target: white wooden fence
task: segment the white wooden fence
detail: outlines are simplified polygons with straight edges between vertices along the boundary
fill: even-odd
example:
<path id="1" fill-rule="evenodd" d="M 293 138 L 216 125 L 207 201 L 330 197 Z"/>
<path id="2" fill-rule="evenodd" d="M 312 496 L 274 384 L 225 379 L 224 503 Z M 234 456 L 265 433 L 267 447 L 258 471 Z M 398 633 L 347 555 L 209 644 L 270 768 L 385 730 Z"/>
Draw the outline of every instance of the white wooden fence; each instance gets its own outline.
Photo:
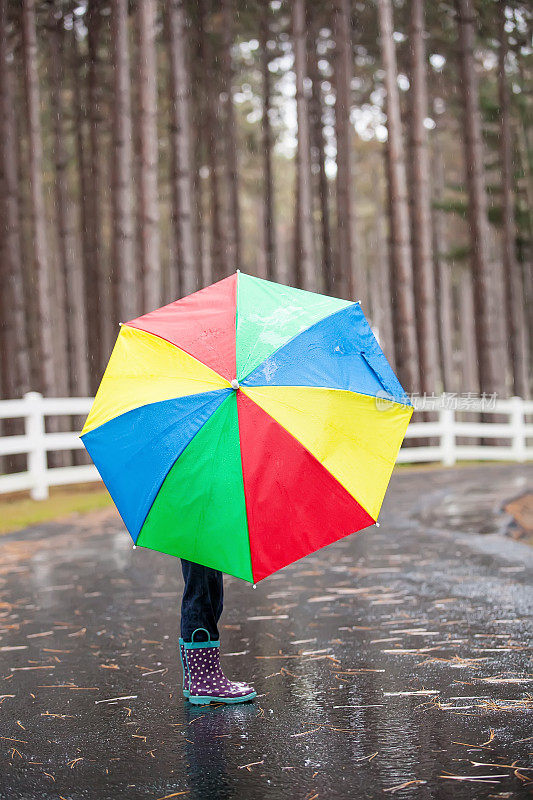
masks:
<path id="1" fill-rule="evenodd" d="M 448 395 L 429 400 L 416 400 L 414 418 L 407 431 L 406 440 L 426 440 L 421 444 L 401 448 L 398 463 L 439 462 L 449 467 L 461 460 L 488 460 L 524 462 L 533 459 L 533 402 L 516 397 L 491 403 L 471 399 L 461 404 Z M 45 418 L 49 416 L 82 416 L 88 414 L 93 398 L 45 398 L 37 392 L 29 392 L 21 399 L 0 401 L 0 419 L 23 419 L 25 434 L 0 437 L 0 456 L 26 454 L 27 468 L 22 472 L 0 475 L 0 494 L 29 490 L 32 498 L 36 500 L 47 499 L 50 486 L 84 483 L 101 480 L 93 464 L 64 467 L 47 467 L 47 452 L 83 449 L 78 432 L 46 432 Z M 433 411 L 437 418 L 433 421 L 416 421 L 423 411 Z M 497 422 L 476 421 L 480 413 L 498 415 Z M 494 445 L 460 443 L 464 439 L 494 440 Z M 475 421 L 465 422 L 457 417 L 475 414 Z M 499 422 L 501 415 L 507 418 L 506 422 Z"/>
<path id="2" fill-rule="evenodd" d="M 405 440 L 427 438 L 438 442 L 429 446 L 402 447 L 398 457 L 398 463 L 439 462 L 446 466 L 452 466 L 458 461 L 504 461 L 523 462 L 533 459 L 533 401 L 526 401 L 519 397 L 491 401 L 442 395 L 440 399 L 428 401 L 414 401 L 415 413 L 406 433 Z M 438 417 L 435 421 L 417 421 L 417 417 L 426 411 L 435 411 Z M 496 414 L 496 422 L 477 421 L 481 413 L 485 417 Z M 471 444 L 460 441 L 466 439 L 484 439 L 482 444 Z M 462 421 L 464 415 L 474 415 L 473 421 Z M 494 440 L 494 444 L 485 444 L 487 439 Z M 500 417 L 506 417 L 506 422 L 500 422 Z"/>

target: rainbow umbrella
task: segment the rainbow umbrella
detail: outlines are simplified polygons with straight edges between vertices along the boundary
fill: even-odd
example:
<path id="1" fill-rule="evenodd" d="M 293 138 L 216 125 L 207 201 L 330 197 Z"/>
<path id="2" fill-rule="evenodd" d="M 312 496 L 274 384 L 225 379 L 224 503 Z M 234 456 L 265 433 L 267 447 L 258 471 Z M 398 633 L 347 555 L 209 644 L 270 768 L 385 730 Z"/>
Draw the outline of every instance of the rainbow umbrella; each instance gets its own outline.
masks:
<path id="1" fill-rule="evenodd" d="M 276 284 L 239 272 L 200 291 L 122 325 L 108 365 L 81 436 L 112 497 L 135 544 L 196 562 L 255 583 L 294 561 L 376 521 L 413 408 L 381 350 L 358 304 Z"/>

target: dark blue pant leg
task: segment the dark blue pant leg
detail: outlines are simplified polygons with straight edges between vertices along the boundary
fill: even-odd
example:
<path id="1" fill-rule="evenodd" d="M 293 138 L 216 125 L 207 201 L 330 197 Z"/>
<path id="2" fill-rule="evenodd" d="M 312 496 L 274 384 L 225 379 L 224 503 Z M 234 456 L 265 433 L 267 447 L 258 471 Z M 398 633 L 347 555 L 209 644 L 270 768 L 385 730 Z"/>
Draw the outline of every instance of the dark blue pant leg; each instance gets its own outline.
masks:
<path id="1" fill-rule="evenodd" d="M 181 559 L 184 582 L 184 588 L 181 609 L 181 637 L 187 642 L 191 641 L 192 633 L 198 628 L 205 628 L 209 633 L 212 640 L 219 640 L 218 622 L 223 611 L 223 576 L 221 572 L 186 560 Z M 194 640 L 205 640 L 205 634 L 198 633 Z"/>

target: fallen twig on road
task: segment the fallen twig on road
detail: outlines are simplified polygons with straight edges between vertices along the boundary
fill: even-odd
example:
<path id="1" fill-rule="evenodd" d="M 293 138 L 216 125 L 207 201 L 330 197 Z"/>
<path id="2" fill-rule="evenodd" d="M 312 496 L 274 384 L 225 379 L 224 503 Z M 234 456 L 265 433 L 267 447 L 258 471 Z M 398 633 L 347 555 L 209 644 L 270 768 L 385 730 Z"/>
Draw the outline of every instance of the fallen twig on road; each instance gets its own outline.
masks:
<path id="1" fill-rule="evenodd" d="M 495 684 L 512 684 L 533 683 L 533 677 L 507 677 L 509 678 L 501 677 L 486 677 L 478 679 L 483 682 Z"/>
<path id="2" fill-rule="evenodd" d="M 406 788 L 410 786 L 426 784 L 428 781 L 422 780 L 413 779 L 405 782 L 399 785 L 385 789 L 383 789 L 383 793 L 391 793 L 391 794 Z"/>
<path id="3" fill-rule="evenodd" d="M 457 655 L 450 658 L 442 658 L 434 657 L 426 659 L 415 666 L 418 667 L 429 664 L 436 663 L 440 663 L 447 664 L 454 668 L 480 668 L 483 664 L 480 662 L 484 662 L 488 659 L 482 657 L 476 658 L 463 658 Z"/>
<path id="4" fill-rule="evenodd" d="M 95 704 L 110 703 L 118 701 L 123 700 L 137 699 L 138 695 L 132 695 L 128 696 L 123 696 L 106 699 L 95 701 Z"/>
<path id="5" fill-rule="evenodd" d="M 421 690 L 406 691 L 394 692 L 383 692 L 383 697 L 409 696 L 414 696 L 435 695 L 440 694 L 440 690 L 427 690 L 423 689 Z"/>
<path id="6" fill-rule="evenodd" d="M 253 766 L 260 765 L 264 764 L 264 758 L 263 760 L 256 762 L 252 762 L 248 764 L 238 766 L 237 768 L 240 769 L 247 769 L 247 771 L 251 772 L 251 767 Z"/>
<path id="7" fill-rule="evenodd" d="M 483 748 L 491 749 L 487 746 L 495 739 L 495 731 L 491 727 L 490 731 L 489 738 L 486 742 L 484 742 L 478 745 L 462 742 L 456 741 L 452 741 L 452 745 L 453 744 L 470 747 L 474 749 L 485 749 Z"/>
<path id="8" fill-rule="evenodd" d="M 487 763 L 482 762 L 470 761 L 470 763 L 474 766 L 492 767 L 513 769 L 529 771 L 533 771 L 533 767 L 522 767 L 524 766 L 517 767 L 514 761 L 513 764 Z"/>
<path id="9" fill-rule="evenodd" d="M 292 733 L 291 738 L 296 738 L 310 734 L 318 731 L 325 727 L 325 726 L 322 725 L 318 727 L 317 728 L 306 731 L 299 733 L 293 734 Z"/>
<path id="10" fill-rule="evenodd" d="M 443 774 L 438 776 L 439 778 L 444 779 L 468 782 L 492 783 L 496 784 L 500 783 L 499 778 L 508 778 L 508 773 L 498 775 L 492 775 L 470 776 L 463 776 L 448 774 Z"/>

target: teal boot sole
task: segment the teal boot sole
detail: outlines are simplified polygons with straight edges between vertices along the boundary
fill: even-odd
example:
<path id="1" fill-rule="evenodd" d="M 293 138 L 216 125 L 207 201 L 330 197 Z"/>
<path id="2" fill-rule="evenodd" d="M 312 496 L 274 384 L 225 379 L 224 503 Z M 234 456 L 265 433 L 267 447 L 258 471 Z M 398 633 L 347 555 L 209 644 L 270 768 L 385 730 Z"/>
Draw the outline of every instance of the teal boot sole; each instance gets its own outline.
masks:
<path id="1" fill-rule="evenodd" d="M 256 697 L 257 692 L 253 691 L 246 695 L 240 697 L 234 698 L 210 696 L 188 696 L 189 702 L 194 705 L 206 705 L 212 703 L 237 704 L 249 701 Z"/>

